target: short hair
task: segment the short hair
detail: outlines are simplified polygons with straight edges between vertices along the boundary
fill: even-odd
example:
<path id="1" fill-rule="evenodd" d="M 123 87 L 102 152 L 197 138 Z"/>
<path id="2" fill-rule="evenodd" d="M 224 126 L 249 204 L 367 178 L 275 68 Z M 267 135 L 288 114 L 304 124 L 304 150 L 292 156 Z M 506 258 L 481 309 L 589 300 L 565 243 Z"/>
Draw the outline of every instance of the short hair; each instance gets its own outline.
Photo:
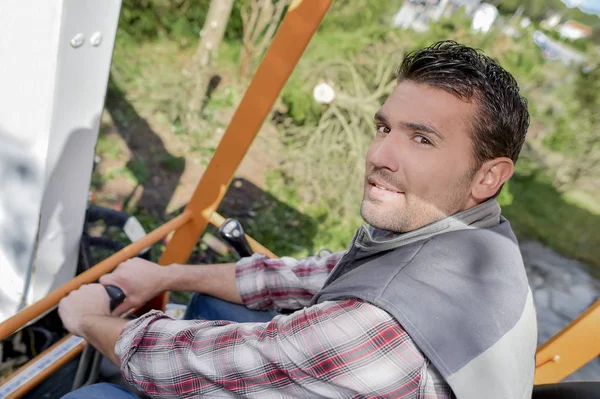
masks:
<path id="1" fill-rule="evenodd" d="M 526 99 L 520 95 L 519 87 L 514 77 L 495 61 L 478 50 L 452 41 L 440 41 L 428 47 L 411 52 L 404 59 L 398 70 L 398 81 L 408 80 L 444 90 L 466 101 L 474 98 L 478 108 L 472 124 L 471 138 L 475 163 L 474 168 L 478 169 L 484 162 L 501 156 L 509 157 L 515 164 L 523 145 L 529 125 L 529 115 Z"/>

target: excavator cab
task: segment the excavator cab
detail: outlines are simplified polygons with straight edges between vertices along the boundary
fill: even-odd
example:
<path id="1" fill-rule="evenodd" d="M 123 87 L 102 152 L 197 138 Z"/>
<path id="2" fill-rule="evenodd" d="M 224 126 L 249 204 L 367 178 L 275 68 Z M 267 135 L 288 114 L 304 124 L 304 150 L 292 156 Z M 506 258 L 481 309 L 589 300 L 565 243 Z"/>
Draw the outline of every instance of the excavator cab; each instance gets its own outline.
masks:
<path id="1" fill-rule="evenodd" d="M 0 312 L 0 341 L 8 343 L 28 328 L 39 336 L 43 345 L 30 348 L 27 353 L 31 360 L 0 382 L 0 398 L 59 397 L 71 388 L 95 382 L 101 373 L 108 374 L 95 351 L 80 338 L 68 334 L 61 328 L 50 330 L 43 325 L 56 325 L 56 306 L 63 297 L 83 284 L 92 283 L 130 257 L 141 256 L 150 259 L 152 246 L 166 237 L 170 237 L 164 251 L 156 261 L 162 265 L 186 262 L 194 247 L 209 224 L 219 228 L 222 235 L 242 256 L 252 251 L 276 256 L 243 232 L 243 228 L 216 211 L 238 167 L 283 87 L 333 0 L 297 0 L 293 1 L 187 206 L 180 214 L 148 234 L 136 220 L 129 215 L 89 205 L 87 197 L 100 116 L 102 111 L 121 0 L 82 0 L 78 1 L 50 0 L 41 5 L 33 0 L 19 0 L 15 16 L 0 15 L 1 26 L 13 31 L 15 39 L 47 42 L 40 54 L 23 49 L 28 47 L 15 40 L 14 57 L 6 63 L 0 82 L 18 94 L 17 75 L 29 74 L 39 81 L 37 97 L 23 91 L 13 99 L 14 112 L 0 128 L 9 131 L 25 124 L 14 150 L 26 167 L 30 186 L 15 189 L 13 196 L 22 197 L 31 203 L 30 214 L 39 216 L 20 220 L 28 224 L 23 234 L 25 242 L 35 243 L 24 247 L 24 251 L 35 255 L 28 259 L 13 257 L 10 281 L 3 277 L 2 294 L 7 296 L 4 314 Z M 600 354 L 600 299 L 537 350 L 534 399 L 600 398 L 600 382 L 559 383 L 567 376 Z M 99 220 L 117 226 L 132 242 L 125 246 L 110 240 L 94 238 L 87 234 L 85 225 Z M 168 298 L 166 292 L 126 317 L 134 317 L 152 309 L 165 310 Z M 31 122 L 24 119 L 24 109 L 37 109 L 45 114 Z M 27 57 L 45 58 L 51 63 L 44 68 L 24 62 Z M 110 256 L 94 260 L 92 248 L 109 250 Z M 117 288 L 107 292 L 115 306 L 123 297 Z M 23 334 L 15 345 L 26 345 Z M 30 16 L 44 14 L 44 18 L 31 20 Z M 66 249 L 61 256 L 55 248 Z M 37 184 L 45 190 L 35 190 Z"/>

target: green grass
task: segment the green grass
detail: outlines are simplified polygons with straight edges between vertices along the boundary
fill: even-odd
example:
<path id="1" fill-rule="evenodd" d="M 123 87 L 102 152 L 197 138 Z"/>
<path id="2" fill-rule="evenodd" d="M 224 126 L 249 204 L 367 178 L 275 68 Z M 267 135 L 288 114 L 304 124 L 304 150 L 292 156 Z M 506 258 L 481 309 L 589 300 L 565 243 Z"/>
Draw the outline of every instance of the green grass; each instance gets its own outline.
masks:
<path id="1" fill-rule="evenodd" d="M 142 185 L 147 183 L 149 179 L 150 175 L 148 168 L 144 159 L 140 157 L 135 157 L 128 162 L 127 167 L 129 171 L 133 174 L 138 183 L 142 184 Z"/>
<path id="2" fill-rule="evenodd" d="M 591 199 L 588 194 L 575 193 L 574 195 L 560 193 L 552 186 L 551 181 L 542 170 L 535 169 L 524 170 L 518 168 L 511 181 L 510 190 L 514 201 L 509 205 L 503 207 L 503 213 L 511 222 L 513 228 L 519 237 L 537 239 L 566 256 L 586 263 L 592 267 L 595 274 L 600 277 L 600 212 L 598 212 L 598 202 Z"/>
<path id="3" fill-rule="evenodd" d="M 97 141 L 96 148 L 96 152 L 102 157 L 108 159 L 114 160 L 118 158 L 121 152 L 121 147 L 119 142 L 113 137 L 100 133 Z"/>
<path id="4" fill-rule="evenodd" d="M 185 157 L 176 157 L 168 153 L 166 154 L 155 155 L 152 160 L 160 164 L 165 170 L 175 172 L 183 172 L 185 168 Z"/>

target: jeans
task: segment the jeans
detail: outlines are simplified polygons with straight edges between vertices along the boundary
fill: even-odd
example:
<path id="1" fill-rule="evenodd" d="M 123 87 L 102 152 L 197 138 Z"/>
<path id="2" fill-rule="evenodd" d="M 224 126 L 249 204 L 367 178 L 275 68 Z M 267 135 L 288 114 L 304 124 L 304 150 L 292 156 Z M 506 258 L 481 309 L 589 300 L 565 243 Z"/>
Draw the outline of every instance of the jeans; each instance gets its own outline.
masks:
<path id="1" fill-rule="evenodd" d="M 194 319 L 215 320 L 227 320 L 237 322 L 267 322 L 280 313 L 273 311 L 259 311 L 251 310 L 242 305 L 230 303 L 210 296 L 196 293 L 192 296 L 183 319 L 190 320 Z M 125 389 L 117 385 L 106 383 L 100 383 L 81 388 L 66 395 L 61 399 L 137 399 L 138 397 Z"/>

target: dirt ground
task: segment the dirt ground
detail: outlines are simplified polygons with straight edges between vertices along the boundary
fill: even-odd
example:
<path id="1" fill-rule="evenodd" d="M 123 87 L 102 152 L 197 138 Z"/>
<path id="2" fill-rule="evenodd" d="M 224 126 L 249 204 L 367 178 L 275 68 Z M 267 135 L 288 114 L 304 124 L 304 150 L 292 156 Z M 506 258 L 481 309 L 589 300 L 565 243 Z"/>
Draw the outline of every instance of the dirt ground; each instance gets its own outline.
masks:
<path id="1" fill-rule="evenodd" d="M 100 134 L 112 142 L 118 150 L 118 156 L 101 157 L 96 167 L 98 174 L 107 180 L 92 186 L 96 201 L 100 205 L 121 209 L 125 204 L 129 208 L 139 207 L 152 214 L 159 215 L 168 214 L 186 205 L 205 170 L 210 157 L 188 151 L 185 143 L 166 125 L 141 116 L 131 126 L 121 126 L 111 118 L 110 112 L 106 111 L 103 116 L 103 121 Z M 236 171 L 234 178 L 244 179 L 260 189 L 265 189 L 265 170 L 277 165 L 281 147 L 275 127 L 269 123 L 265 123 Z M 135 158 L 143 160 L 147 175 L 145 184 L 137 184 L 122 171 L 127 169 Z M 230 194 L 237 198 L 226 198 L 223 205 L 228 204 L 240 206 L 244 199 L 240 192 L 244 190 L 238 182 L 238 187 Z M 183 168 L 171 168 L 161 165 L 160 159 L 182 159 Z M 232 110 L 222 109 L 217 116 L 226 127 L 233 115 Z M 224 129 L 216 129 L 215 143 L 224 133 Z M 250 195 L 250 200 L 256 195 Z M 237 213 L 232 208 L 231 213 Z"/>

